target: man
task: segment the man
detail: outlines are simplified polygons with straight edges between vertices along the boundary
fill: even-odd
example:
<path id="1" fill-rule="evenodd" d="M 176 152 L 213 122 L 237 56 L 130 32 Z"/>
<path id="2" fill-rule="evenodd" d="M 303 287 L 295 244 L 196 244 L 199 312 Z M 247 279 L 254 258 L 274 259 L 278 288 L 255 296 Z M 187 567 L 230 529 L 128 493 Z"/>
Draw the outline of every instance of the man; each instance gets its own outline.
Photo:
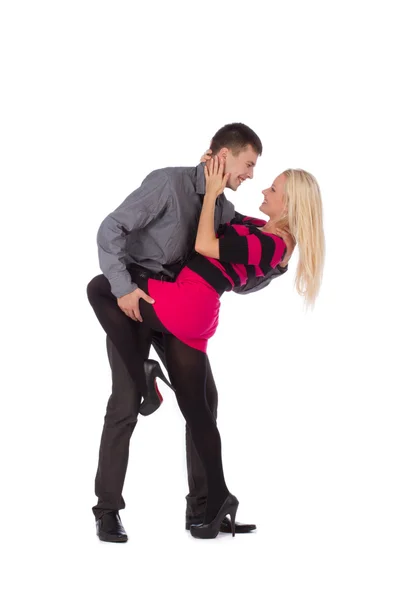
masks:
<path id="1" fill-rule="evenodd" d="M 137 334 L 142 346 L 143 356 L 148 356 L 151 343 L 165 366 L 162 335 L 139 325 L 142 320 L 139 308 L 139 300 L 152 301 L 135 283 L 138 277 L 153 277 L 172 280 L 182 267 L 186 259 L 193 250 L 205 187 L 204 164 L 194 167 L 181 167 L 160 169 L 149 174 L 138 188 L 112 213 L 101 224 L 97 237 L 101 270 L 110 282 L 111 289 L 121 310 L 137 324 Z M 93 507 L 99 539 L 116 543 L 128 540 L 117 511 L 125 507 L 122 492 L 128 461 L 130 438 L 137 422 L 141 398 L 136 384 L 132 379 L 111 341 L 107 337 L 107 350 L 112 373 L 112 392 L 107 407 L 101 441 L 95 487 L 98 503 Z M 248 178 L 252 178 L 257 159 L 262 153 L 262 144 L 256 133 L 244 124 L 234 123 L 221 128 L 212 139 L 211 152 L 225 159 L 226 171 L 230 173 L 227 186 L 234 191 Z M 186 428 L 186 444 L 189 492 L 187 496 L 186 527 L 202 523 L 207 499 L 207 485 L 204 471 L 191 439 L 190 431 Z M 263 279 L 253 277 L 241 288 L 239 280 L 234 290 L 238 293 L 248 293 L 265 286 L 275 277 L 286 271 L 290 255 L 288 250 L 285 260 L 273 273 Z M 235 218 L 244 218 L 222 194 L 217 201 L 215 211 L 215 228 Z M 216 419 L 218 395 L 210 367 L 206 382 L 207 403 Z M 255 525 L 236 524 L 236 533 L 246 533 L 255 529 Z M 96 293 L 96 277 L 88 285 L 89 298 Z M 232 528 L 227 518 L 221 526 L 221 531 L 229 533 Z"/>

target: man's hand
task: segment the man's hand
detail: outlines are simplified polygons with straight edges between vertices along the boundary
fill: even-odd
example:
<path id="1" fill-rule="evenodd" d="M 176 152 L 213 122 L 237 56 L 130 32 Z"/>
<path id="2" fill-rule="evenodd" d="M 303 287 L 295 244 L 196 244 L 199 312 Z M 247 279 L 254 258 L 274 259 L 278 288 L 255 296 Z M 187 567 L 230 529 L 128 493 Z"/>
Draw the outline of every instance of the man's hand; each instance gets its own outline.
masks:
<path id="1" fill-rule="evenodd" d="M 118 305 L 123 312 L 129 317 L 135 321 L 143 322 L 140 312 L 139 307 L 139 301 L 142 297 L 146 302 L 153 304 L 155 301 L 143 291 L 138 288 L 136 290 L 117 299 Z"/>
<path id="2" fill-rule="evenodd" d="M 296 243 L 295 239 L 293 238 L 288 229 L 276 229 L 278 236 L 282 237 L 285 243 L 287 248 L 284 260 L 278 265 L 283 268 L 287 266 L 290 259 L 293 253 Z"/>
<path id="3" fill-rule="evenodd" d="M 210 149 L 208 149 L 202 156 L 200 160 L 200 162 L 206 162 L 212 158 L 212 150 Z"/>

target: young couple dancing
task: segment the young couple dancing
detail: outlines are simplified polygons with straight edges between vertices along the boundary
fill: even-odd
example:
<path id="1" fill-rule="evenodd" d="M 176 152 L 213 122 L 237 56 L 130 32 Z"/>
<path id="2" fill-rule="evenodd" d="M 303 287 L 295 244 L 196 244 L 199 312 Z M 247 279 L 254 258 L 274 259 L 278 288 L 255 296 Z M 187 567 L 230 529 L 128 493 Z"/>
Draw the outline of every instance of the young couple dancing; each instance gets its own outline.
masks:
<path id="1" fill-rule="evenodd" d="M 321 197 L 317 181 L 310 173 L 299 169 L 289 169 L 277 175 L 271 186 L 264 190 L 260 210 L 269 220 L 247 217 L 237 213 L 223 194 L 226 187 L 234 191 L 247 179 L 251 177 L 263 147 L 259 138 L 246 124 L 234 123 L 221 128 L 213 138 L 209 150 L 196 168 L 166 168 L 152 172 L 135 192 L 101 223 L 98 235 L 100 266 L 104 274 L 94 278 L 88 285 L 88 298 L 100 323 L 107 334 L 107 347 L 112 372 L 113 386 L 104 422 L 95 487 L 98 503 L 93 508 L 99 538 L 104 541 L 121 542 L 128 540 L 118 512 L 125 506 L 122 491 L 128 461 L 129 441 L 139 414 L 149 415 L 160 406 L 161 400 L 155 378 L 163 376 L 159 363 L 147 358 L 152 343 L 167 370 L 180 409 L 186 422 L 189 493 L 187 497 L 186 527 L 195 538 L 215 538 L 219 532 L 246 533 L 255 529 L 255 525 L 235 523 L 239 501 L 231 492 L 225 480 L 221 455 L 221 440 L 216 421 L 217 392 L 207 354 L 207 343 L 217 329 L 221 298 L 225 292 L 247 293 L 264 289 L 273 278 L 285 273 L 295 245 L 299 248 L 295 287 L 309 305 L 313 305 L 321 285 L 324 257 L 324 239 Z"/>

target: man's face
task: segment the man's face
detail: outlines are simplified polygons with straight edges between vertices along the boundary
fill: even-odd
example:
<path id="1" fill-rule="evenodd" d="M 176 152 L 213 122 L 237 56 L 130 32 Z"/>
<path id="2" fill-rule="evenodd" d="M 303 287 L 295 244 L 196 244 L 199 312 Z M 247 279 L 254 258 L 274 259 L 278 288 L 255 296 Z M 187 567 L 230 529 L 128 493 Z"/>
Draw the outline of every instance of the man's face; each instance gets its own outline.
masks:
<path id="1" fill-rule="evenodd" d="M 224 148 L 219 151 L 217 155 L 225 158 L 225 173 L 229 172 L 230 174 L 226 187 L 236 191 L 243 181 L 249 178 L 253 178 L 253 170 L 256 165 L 258 155 L 251 146 L 248 146 L 237 155 L 233 155 L 231 150 Z"/>

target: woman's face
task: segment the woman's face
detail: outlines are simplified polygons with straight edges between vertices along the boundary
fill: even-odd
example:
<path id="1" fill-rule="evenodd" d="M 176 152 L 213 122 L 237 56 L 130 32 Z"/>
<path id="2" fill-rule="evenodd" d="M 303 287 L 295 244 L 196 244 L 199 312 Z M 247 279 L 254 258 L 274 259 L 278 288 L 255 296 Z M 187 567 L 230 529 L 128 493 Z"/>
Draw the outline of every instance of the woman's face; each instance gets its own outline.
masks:
<path id="1" fill-rule="evenodd" d="M 285 209 L 284 198 L 284 191 L 286 179 L 285 175 L 281 173 L 274 181 L 271 187 L 262 191 L 264 199 L 260 207 L 260 211 L 269 216 L 271 220 L 276 220 L 281 217 Z"/>

